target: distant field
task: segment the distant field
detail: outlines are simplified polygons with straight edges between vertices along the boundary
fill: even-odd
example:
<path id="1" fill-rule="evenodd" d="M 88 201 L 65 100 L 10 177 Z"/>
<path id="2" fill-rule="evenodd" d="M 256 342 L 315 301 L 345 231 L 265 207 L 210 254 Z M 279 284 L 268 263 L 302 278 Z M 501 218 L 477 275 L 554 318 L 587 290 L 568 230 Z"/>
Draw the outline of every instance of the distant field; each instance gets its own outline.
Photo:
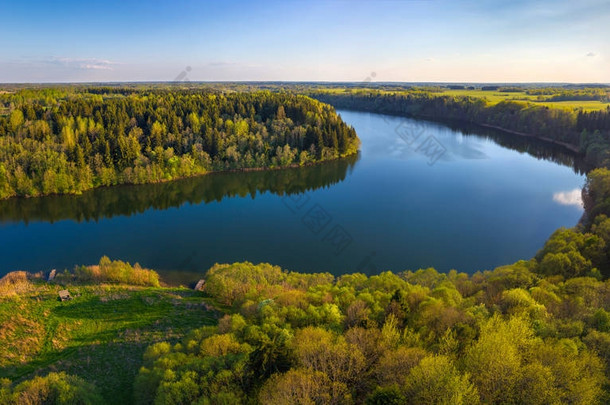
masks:
<path id="1" fill-rule="evenodd" d="M 581 109 L 585 111 L 603 110 L 610 107 L 610 103 L 605 103 L 598 101 L 590 100 L 592 101 L 568 101 L 546 102 L 537 102 L 537 103 L 553 107 L 571 109 Z"/>
<path id="2" fill-rule="evenodd" d="M 502 92 L 494 91 L 472 90 L 447 90 L 434 94 L 441 94 L 457 96 L 462 96 L 479 97 L 487 99 L 492 105 L 505 100 L 516 100 L 532 102 L 538 104 L 556 108 L 577 109 L 582 109 L 586 111 L 601 110 L 610 107 L 610 103 L 592 100 L 590 101 L 539 101 L 537 95 L 529 95 L 524 92 Z"/>
<path id="3" fill-rule="evenodd" d="M 574 110 L 580 109 L 587 111 L 603 110 L 610 107 L 610 103 L 592 100 L 550 101 L 541 101 L 538 97 L 547 98 L 552 97 L 549 95 L 540 96 L 526 94 L 526 91 L 512 92 L 506 92 L 462 89 L 456 90 L 432 90 L 424 88 L 418 89 L 406 89 L 376 88 L 374 90 L 382 94 L 389 94 L 396 93 L 405 94 L 415 92 L 429 92 L 435 95 L 464 96 L 483 98 L 487 100 L 490 105 L 496 104 L 502 101 L 509 100 L 521 101 L 534 103 L 538 105 L 543 105 L 555 108 L 560 108 Z M 337 88 L 323 88 L 319 90 L 332 94 L 351 93 L 366 93 L 371 91 L 371 88 Z"/>
<path id="4" fill-rule="evenodd" d="M 440 94 L 456 96 L 465 96 L 485 98 L 491 103 L 495 104 L 501 101 L 508 100 L 526 99 L 534 101 L 533 100 L 534 97 L 528 95 L 523 92 L 506 92 L 475 90 L 447 90 L 434 94 Z"/>

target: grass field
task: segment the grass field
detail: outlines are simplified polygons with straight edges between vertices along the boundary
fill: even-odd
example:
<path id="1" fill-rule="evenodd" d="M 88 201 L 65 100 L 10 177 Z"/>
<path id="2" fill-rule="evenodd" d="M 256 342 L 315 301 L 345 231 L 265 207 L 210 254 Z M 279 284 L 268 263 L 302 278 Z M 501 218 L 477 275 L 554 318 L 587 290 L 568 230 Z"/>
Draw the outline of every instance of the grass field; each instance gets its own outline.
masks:
<path id="1" fill-rule="evenodd" d="M 599 101 L 539 101 L 537 95 L 529 95 L 524 92 L 502 92 L 494 91 L 472 90 L 446 90 L 435 94 L 440 94 L 456 96 L 466 96 L 484 98 L 492 105 L 505 100 L 515 100 L 531 102 L 540 105 L 544 105 L 555 108 L 576 109 L 582 109 L 586 111 L 602 110 L 610 107 L 610 103 L 606 103 Z"/>
<path id="2" fill-rule="evenodd" d="M 581 109 L 584 111 L 590 111 L 603 110 L 610 107 L 610 103 L 605 103 L 598 101 L 590 100 L 592 101 L 567 101 L 545 102 L 535 102 L 538 104 L 546 105 L 550 107 L 571 109 L 574 110 Z"/>
<path id="3" fill-rule="evenodd" d="M 454 90 L 450 89 L 445 89 L 438 91 L 432 91 L 431 94 L 436 95 L 465 96 L 486 99 L 489 105 L 494 105 L 502 101 L 511 100 L 529 102 L 538 105 L 543 105 L 554 108 L 589 111 L 602 110 L 610 107 L 610 103 L 592 100 L 556 101 L 549 101 L 539 100 L 537 95 L 529 95 L 525 91 L 515 92 L 486 91 L 478 89 L 471 90 L 465 89 Z M 353 88 L 336 88 L 321 88 L 318 90 L 332 94 L 355 93 L 366 93 L 372 90 L 371 88 L 361 88 L 357 87 Z M 407 94 L 416 90 L 397 89 L 385 88 L 380 89 L 375 88 L 373 90 L 383 94 Z M 424 87 L 419 91 L 428 91 Z M 541 96 L 544 98 L 550 97 L 548 96 Z"/>
<path id="4" fill-rule="evenodd" d="M 18 294 L 3 291 L 0 298 L 0 377 L 16 381 L 29 378 L 36 374 L 43 375 L 51 371 L 62 371 L 79 376 L 96 385 L 108 402 L 118 404 L 131 402 L 133 381 L 141 365 L 143 352 L 150 344 L 159 341 L 177 341 L 193 328 L 216 324 L 217 313 L 210 308 L 206 298 L 201 293 L 186 288 L 140 287 L 121 285 L 81 285 L 63 286 L 36 281 L 18 286 Z M 74 299 L 63 303 L 58 300 L 58 291 L 67 287 Z"/>

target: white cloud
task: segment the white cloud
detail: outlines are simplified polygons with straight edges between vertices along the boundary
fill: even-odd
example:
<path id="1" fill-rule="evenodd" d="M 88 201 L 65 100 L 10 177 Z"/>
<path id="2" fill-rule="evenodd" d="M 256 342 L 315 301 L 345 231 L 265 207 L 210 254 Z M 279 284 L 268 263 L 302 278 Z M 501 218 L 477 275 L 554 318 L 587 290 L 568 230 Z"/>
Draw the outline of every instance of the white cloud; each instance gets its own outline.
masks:
<path id="1" fill-rule="evenodd" d="M 553 193 L 553 200 L 558 203 L 562 205 L 571 205 L 581 207 L 583 207 L 582 196 L 580 189 L 573 189 L 575 190 Z"/>
<path id="2" fill-rule="evenodd" d="M 588 57 L 593 57 L 597 56 L 597 54 L 593 52 L 589 52 L 585 55 Z"/>
<path id="3" fill-rule="evenodd" d="M 208 63 L 207 66 L 218 67 L 235 66 L 239 66 L 240 64 L 236 62 L 217 61 L 213 61 Z"/>
<path id="4" fill-rule="evenodd" d="M 95 58 L 77 58 L 55 57 L 51 57 L 41 61 L 44 63 L 52 64 L 70 68 L 82 69 L 87 70 L 113 70 L 113 66 L 119 63 L 108 60 Z"/>
<path id="5" fill-rule="evenodd" d="M 102 64 L 84 64 L 79 67 L 85 69 L 102 70 L 112 70 L 114 69 L 110 66 Z"/>

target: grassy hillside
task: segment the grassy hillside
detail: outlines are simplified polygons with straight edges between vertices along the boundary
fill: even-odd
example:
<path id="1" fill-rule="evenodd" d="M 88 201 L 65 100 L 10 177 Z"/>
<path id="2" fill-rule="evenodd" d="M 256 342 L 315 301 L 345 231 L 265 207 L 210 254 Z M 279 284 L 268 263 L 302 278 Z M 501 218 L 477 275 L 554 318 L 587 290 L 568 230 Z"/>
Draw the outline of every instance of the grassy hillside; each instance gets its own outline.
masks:
<path id="1" fill-rule="evenodd" d="M 7 378 L 16 382 L 52 372 L 64 372 L 78 376 L 98 387 L 107 403 L 130 403 L 132 399 L 132 384 L 142 362 L 142 356 L 147 346 L 157 341 L 178 341 L 191 329 L 216 323 L 216 312 L 210 309 L 208 300 L 201 293 L 185 287 L 165 287 L 103 282 L 76 276 L 67 277 L 59 275 L 56 282 L 48 283 L 38 276 L 20 272 L 12 273 L 0 281 L 0 368 L 0 378 Z M 58 290 L 68 289 L 73 299 L 62 303 L 58 298 Z"/>

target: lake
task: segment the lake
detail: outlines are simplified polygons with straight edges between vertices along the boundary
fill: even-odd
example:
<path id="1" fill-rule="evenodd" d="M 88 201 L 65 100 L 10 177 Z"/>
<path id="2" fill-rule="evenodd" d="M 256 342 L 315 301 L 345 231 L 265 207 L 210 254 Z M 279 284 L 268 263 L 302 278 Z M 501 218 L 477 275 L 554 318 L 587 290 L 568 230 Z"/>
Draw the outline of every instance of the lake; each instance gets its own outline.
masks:
<path id="1" fill-rule="evenodd" d="M 578 159 L 558 147 L 489 130 L 359 112 L 339 111 L 344 120 L 355 128 L 363 144 L 358 156 L 298 169 L 215 174 L 161 184 L 96 189 L 79 196 L 57 196 L 33 199 L 16 199 L 0 202 L 0 275 L 12 270 L 45 271 L 95 263 L 104 255 L 163 271 L 167 278 L 188 272 L 203 272 L 213 264 L 238 261 L 269 262 L 294 271 L 326 271 L 336 274 L 359 271 L 371 274 L 386 270 L 396 271 L 432 267 L 440 271 L 456 270 L 471 273 L 532 257 L 556 228 L 575 226 L 583 212 L 579 197 L 585 178 Z"/>

